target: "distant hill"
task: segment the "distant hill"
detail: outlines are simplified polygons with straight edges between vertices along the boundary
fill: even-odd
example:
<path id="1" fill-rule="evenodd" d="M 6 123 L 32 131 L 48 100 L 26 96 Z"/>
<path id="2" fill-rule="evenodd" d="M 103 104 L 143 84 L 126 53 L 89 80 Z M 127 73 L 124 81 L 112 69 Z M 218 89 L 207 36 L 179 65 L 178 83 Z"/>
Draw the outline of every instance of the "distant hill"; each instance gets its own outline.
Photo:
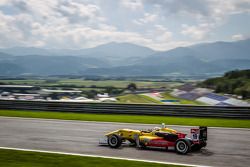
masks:
<path id="1" fill-rule="evenodd" d="M 185 74 L 186 75 L 190 75 L 203 74 L 208 72 L 213 73 L 215 73 L 222 70 L 219 66 L 204 62 L 197 58 L 193 56 L 187 55 L 187 56 L 165 57 L 156 57 L 150 61 L 149 60 L 145 60 L 136 65 L 124 66 L 108 68 L 91 68 L 85 71 L 85 74 L 96 75 L 107 75 L 118 76 L 122 75 L 129 76 L 161 76 L 175 73 L 177 75 Z"/>
<path id="2" fill-rule="evenodd" d="M 207 43 L 196 45 L 190 47 L 197 56 L 198 58 L 209 61 L 224 59 L 236 59 L 234 60 L 243 59 L 250 59 L 250 54 L 249 56 L 250 50 L 250 39 L 246 39 L 248 40 L 243 40 L 231 42 L 221 42 Z"/>
<path id="3" fill-rule="evenodd" d="M 107 61 L 107 63 L 108 61 L 110 66 L 121 66 L 134 64 L 140 60 L 140 59 L 153 54 L 157 52 L 149 48 L 129 43 L 122 43 L 113 42 L 101 45 L 100 45 L 96 47 L 84 49 L 46 49 L 31 47 L 22 47 L 4 48 L 0 48 L 0 52 L 16 56 L 38 55 L 49 56 L 79 56 L 89 58 L 96 58 Z"/>
<path id="4" fill-rule="evenodd" d="M 216 75 L 221 74 L 227 71 L 238 69 L 249 69 L 250 65 L 250 39 L 232 42 L 222 42 L 206 43 L 195 45 L 188 47 L 180 47 L 166 51 L 158 52 L 145 47 L 129 43 L 109 43 L 92 48 L 75 50 L 69 49 L 52 49 L 30 48 L 17 47 L 6 49 L 0 49 L 0 64 L 5 67 L 0 71 L 0 75 L 5 75 L 14 74 L 19 75 L 25 73 L 40 75 L 69 74 L 90 75 L 121 76 L 154 76 L 177 75 Z M 16 66 L 19 70 L 15 70 Z"/>
<path id="5" fill-rule="evenodd" d="M 120 43 L 112 42 L 110 43 L 98 46 L 93 48 L 82 50 L 82 55 L 86 55 L 89 57 L 93 57 L 98 58 L 105 59 L 110 62 L 111 66 L 124 66 L 134 64 L 140 61 L 140 59 L 151 55 L 157 52 L 149 48 L 129 43 Z"/>
<path id="6" fill-rule="evenodd" d="M 33 55 L 53 55 L 53 51 L 51 51 L 47 49 L 38 48 L 34 47 L 14 47 L 10 48 L 0 48 L 0 52 L 16 56 L 20 56 Z"/>
<path id="7" fill-rule="evenodd" d="M 101 45 L 92 48 L 80 49 L 47 49 L 32 47 L 20 47 L 4 48 L 0 48 L 0 52 L 16 56 L 32 55 L 36 55 L 57 56 L 65 56 L 69 55 L 74 56 L 82 56 L 97 53 L 104 53 L 111 57 L 113 56 L 122 58 L 127 57 L 142 57 L 151 55 L 157 52 L 147 47 L 146 47 L 130 43 L 122 43 L 113 42 Z"/>
<path id="8" fill-rule="evenodd" d="M 245 99 L 250 99 L 250 69 L 248 70 L 240 70 L 232 71 L 225 73 L 223 77 L 220 77 L 208 79 L 201 83 L 200 86 L 215 89 L 215 90 L 217 93 L 221 93 L 236 94 L 240 95 Z"/>
<path id="9" fill-rule="evenodd" d="M 61 57 L 53 56 L 30 55 L 28 56 L 11 56 L 5 57 L 0 54 L 0 75 L 19 75 L 23 74 L 44 75 L 67 75 L 71 74 L 71 75 L 80 73 L 88 68 L 109 66 L 107 65 L 109 65 L 106 61 L 95 58 L 80 57 L 74 56 L 59 56 Z"/>
<path id="10" fill-rule="evenodd" d="M 135 64 L 128 66 L 122 66 L 109 68 L 95 69 L 89 69 L 85 72 L 94 75 L 134 75 L 132 76 L 140 75 L 144 76 L 151 75 L 165 75 L 173 73 L 174 74 L 192 75 L 201 74 L 221 74 L 227 71 L 237 69 L 248 69 L 250 66 L 250 39 L 236 42 L 220 42 L 201 44 L 196 45 L 188 47 L 179 47 L 168 51 L 160 52 L 154 54 L 141 59 Z"/>
<path id="11" fill-rule="evenodd" d="M 25 69 L 21 66 L 17 64 L 6 62 L 0 62 L 0 76 L 14 76 L 19 75 L 25 73 Z"/>
<path id="12" fill-rule="evenodd" d="M 104 53 L 108 56 L 106 57 L 117 57 L 121 58 L 138 57 L 144 57 L 149 56 L 157 52 L 149 48 L 133 44 L 129 43 L 121 43 L 111 42 L 111 43 L 100 45 L 96 47 L 84 50 L 85 54 Z"/>

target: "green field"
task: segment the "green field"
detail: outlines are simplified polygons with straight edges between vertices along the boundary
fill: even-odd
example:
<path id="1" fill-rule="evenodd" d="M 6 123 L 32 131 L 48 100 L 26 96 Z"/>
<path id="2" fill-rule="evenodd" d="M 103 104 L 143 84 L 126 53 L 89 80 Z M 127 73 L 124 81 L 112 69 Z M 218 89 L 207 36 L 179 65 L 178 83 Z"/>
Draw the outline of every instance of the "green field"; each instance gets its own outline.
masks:
<path id="1" fill-rule="evenodd" d="M 128 95 L 118 96 L 117 98 L 119 103 L 145 103 L 158 104 L 162 104 L 161 102 L 149 97 L 144 95 L 132 94 L 126 94 Z"/>
<path id="2" fill-rule="evenodd" d="M 98 87 L 103 87 L 112 86 L 122 88 L 126 88 L 128 84 L 133 83 L 135 83 L 138 87 L 139 88 L 158 88 L 164 86 L 168 86 L 168 83 L 160 82 L 150 82 L 132 81 L 127 81 L 109 80 L 101 81 L 83 80 L 74 80 L 70 79 L 72 80 L 63 80 L 59 81 L 59 83 L 64 84 L 72 84 L 81 85 L 90 86 L 94 85 Z"/>
<path id="3" fill-rule="evenodd" d="M 125 160 L 121 160 L 105 158 L 88 157 L 71 155 L 56 154 L 50 153 L 33 152 L 29 151 L 22 151 L 10 150 L 0 149 L 0 166 L 3 167 L 104 167 L 102 166 L 109 167 L 125 166 L 134 167 L 140 166 L 147 167 L 178 167 L 174 165 L 169 165 L 153 163 L 142 162 Z"/>
<path id="4" fill-rule="evenodd" d="M 159 104 L 163 104 L 163 102 L 157 100 L 145 95 L 141 94 L 128 94 L 126 95 L 116 97 L 118 98 L 118 103 L 144 103 Z M 179 102 L 170 102 L 173 104 L 181 104 L 198 105 L 203 105 L 205 104 L 197 101 L 188 100 L 172 96 L 167 92 L 164 93 L 161 93 L 162 99 L 169 100 L 179 100 Z"/>
<path id="5" fill-rule="evenodd" d="M 138 88 L 157 88 L 173 86 L 178 85 L 180 84 L 176 82 L 163 82 L 143 81 L 132 81 L 124 80 L 126 81 L 112 80 L 105 80 L 97 81 L 89 80 L 73 79 L 47 80 L 40 79 L 42 80 L 36 79 L 38 80 L 0 80 L 0 83 L 9 84 L 19 84 L 39 86 L 63 86 L 67 85 L 78 86 L 92 87 L 90 86 L 102 87 L 106 87 L 111 86 L 119 88 L 126 88 L 128 84 L 133 83 L 135 83 L 136 84 Z"/>
<path id="6" fill-rule="evenodd" d="M 245 128 L 250 128 L 250 120 L 230 119 L 208 118 L 189 118 L 179 117 L 157 116 L 151 116 L 137 115 L 133 115 L 99 114 L 85 114 L 81 113 L 59 112 L 55 112 L 35 111 L 13 110 L 0 110 L 0 116 L 20 117 L 39 118 L 57 119 L 72 120 L 91 121 L 114 122 L 136 123 L 151 124 L 155 124 L 166 123 L 166 125 L 183 125 L 198 126 L 221 127 Z"/>
<path id="7" fill-rule="evenodd" d="M 41 85 L 47 82 L 45 81 L 47 80 L 42 80 L 39 79 L 35 80 L 0 80 L 0 83 L 9 84 L 20 85 L 18 84 L 23 85 L 23 84 L 26 85 Z"/>
<path id="8" fill-rule="evenodd" d="M 161 95 L 164 99 L 169 100 L 179 100 L 179 102 L 173 102 L 173 104 L 183 104 L 198 105 L 203 105 L 205 104 L 197 101 L 188 100 L 176 97 L 175 97 L 171 95 L 167 92 L 163 93 Z"/>

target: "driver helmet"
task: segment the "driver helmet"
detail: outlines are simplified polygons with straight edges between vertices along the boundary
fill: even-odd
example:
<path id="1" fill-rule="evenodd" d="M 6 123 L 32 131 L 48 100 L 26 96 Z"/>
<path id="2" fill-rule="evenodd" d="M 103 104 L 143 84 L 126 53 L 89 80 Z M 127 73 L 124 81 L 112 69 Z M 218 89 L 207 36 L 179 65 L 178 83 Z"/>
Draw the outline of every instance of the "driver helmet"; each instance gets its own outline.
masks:
<path id="1" fill-rule="evenodd" d="M 158 127 L 154 127 L 153 129 L 154 131 L 158 131 L 162 128 Z"/>

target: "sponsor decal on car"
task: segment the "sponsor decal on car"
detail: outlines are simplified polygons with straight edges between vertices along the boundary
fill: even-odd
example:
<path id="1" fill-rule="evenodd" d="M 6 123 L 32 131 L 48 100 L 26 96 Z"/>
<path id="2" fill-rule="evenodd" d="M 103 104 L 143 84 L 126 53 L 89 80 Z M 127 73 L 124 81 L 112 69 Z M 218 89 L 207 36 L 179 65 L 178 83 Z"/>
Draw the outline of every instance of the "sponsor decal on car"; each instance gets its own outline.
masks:
<path id="1" fill-rule="evenodd" d="M 165 140 L 152 140 L 147 144 L 152 145 L 159 145 L 157 146 L 162 145 L 163 145 L 163 146 L 168 144 L 169 143 Z"/>

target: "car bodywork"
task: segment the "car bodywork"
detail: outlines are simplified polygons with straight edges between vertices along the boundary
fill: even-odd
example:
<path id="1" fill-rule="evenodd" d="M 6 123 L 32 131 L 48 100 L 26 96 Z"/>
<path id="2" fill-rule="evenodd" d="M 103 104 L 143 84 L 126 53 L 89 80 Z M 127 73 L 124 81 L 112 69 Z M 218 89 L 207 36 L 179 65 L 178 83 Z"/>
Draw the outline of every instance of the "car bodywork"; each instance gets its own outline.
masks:
<path id="1" fill-rule="evenodd" d="M 187 136 L 187 134 L 168 128 L 163 124 L 161 128 L 157 127 L 152 129 L 146 130 L 121 129 L 114 131 L 105 134 L 106 138 L 100 140 L 99 144 L 106 144 L 110 146 L 112 148 L 117 148 L 121 146 L 125 141 L 128 141 L 133 144 L 137 147 L 145 148 L 146 147 L 162 147 L 167 149 L 172 147 L 173 148 L 174 148 L 176 152 L 182 154 L 186 154 L 191 151 L 194 150 L 200 150 L 201 148 L 206 146 L 207 142 L 207 127 L 203 127 L 195 128 L 190 129 L 190 136 Z"/>

